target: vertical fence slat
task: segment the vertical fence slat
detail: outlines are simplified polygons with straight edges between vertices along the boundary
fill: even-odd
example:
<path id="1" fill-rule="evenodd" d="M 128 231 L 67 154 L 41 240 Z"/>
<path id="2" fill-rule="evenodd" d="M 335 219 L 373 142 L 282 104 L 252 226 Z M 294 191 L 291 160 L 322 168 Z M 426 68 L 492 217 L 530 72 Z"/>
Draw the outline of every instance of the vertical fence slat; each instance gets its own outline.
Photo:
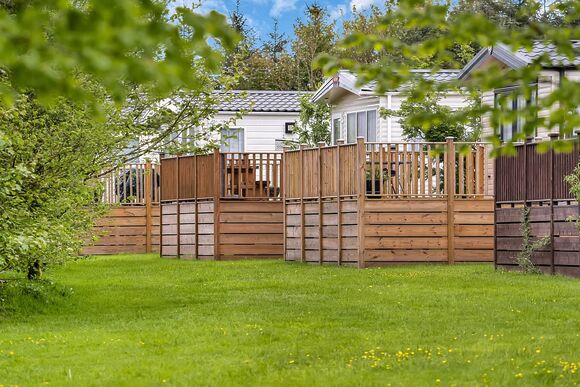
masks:
<path id="1" fill-rule="evenodd" d="M 452 138 L 447 138 L 447 150 L 446 154 L 447 158 L 446 171 L 445 170 L 446 175 L 447 199 L 447 222 L 448 256 L 448 263 L 452 265 L 455 261 L 454 224 L 454 210 L 455 188 L 455 146 Z"/>

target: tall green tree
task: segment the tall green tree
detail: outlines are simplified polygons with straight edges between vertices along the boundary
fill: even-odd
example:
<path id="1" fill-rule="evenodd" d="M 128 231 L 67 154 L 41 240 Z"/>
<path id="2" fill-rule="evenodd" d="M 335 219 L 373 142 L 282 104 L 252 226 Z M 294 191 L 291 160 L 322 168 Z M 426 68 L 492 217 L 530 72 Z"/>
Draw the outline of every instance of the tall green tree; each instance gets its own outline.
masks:
<path id="1" fill-rule="evenodd" d="M 319 54 L 332 52 L 336 41 L 335 31 L 335 22 L 329 20 L 328 12 L 321 6 L 315 3 L 307 6 L 305 13 L 306 19 L 303 21 L 299 19 L 294 25 L 294 29 L 295 39 L 292 43 L 292 50 L 296 63 L 296 73 L 299 87 L 304 90 L 314 90 L 319 86 L 323 79 L 323 74 L 321 70 L 313 67 L 313 61 Z"/>
<path id="2" fill-rule="evenodd" d="M 172 17 L 161 2 L 141 0 L 95 1 L 25 1 L 3 2 L 0 6 L 0 91 L 3 105 L 0 111 L 0 271 L 11 270 L 26 273 L 30 279 L 38 277 L 43 269 L 75 257 L 94 218 L 100 214 L 99 200 L 101 189 L 98 177 L 116 165 L 160 145 L 171 145 L 168 138 L 207 119 L 211 114 L 214 71 L 219 67 L 221 56 L 208 42 L 209 36 L 219 39 L 224 47 L 233 47 L 238 37 L 226 24 L 224 16 L 214 13 L 204 16 L 180 7 Z M 128 154 L 124 150 L 141 137 L 147 140 Z"/>

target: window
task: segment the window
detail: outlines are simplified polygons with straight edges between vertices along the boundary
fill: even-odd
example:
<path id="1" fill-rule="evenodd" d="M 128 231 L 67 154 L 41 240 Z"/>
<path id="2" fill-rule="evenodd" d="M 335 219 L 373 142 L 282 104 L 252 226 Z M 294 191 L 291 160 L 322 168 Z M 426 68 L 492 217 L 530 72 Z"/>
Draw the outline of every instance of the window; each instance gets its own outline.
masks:
<path id="1" fill-rule="evenodd" d="M 365 141 L 373 142 L 377 140 L 377 114 L 376 110 L 369 110 L 360 112 L 347 114 L 347 142 L 352 143 L 356 142 L 356 137 L 359 136 L 364 137 Z"/>
<path id="2" fill-rule="evenodd" d="M 347 114 L 347 143 L 352 143 L 356 142 L 356 113 L 349 113 L 351 114 Z"/>
<path id="3" fill-rule="evenodd" d="M 337 142 L 341 137 L 340 118 L 336 118 L 332 120 L 333 138 L 333 143 L 336 144 Z"/>
<path id="4" fill-rule="evenodd" d="M 496 90 L 494 98 L 496 108 L 500 107 L 500 102 L 507 111 L 515 111 L 515 112 L 523 110 L 528 106 L 536 103 L 537 88 L 536 92 L 532 92 L 531 99 L 527 100 L 523 95 L 519 94 L 515 88 L 506 88 L 508 89 Z M 522 115 L 517 113 L 512 122 L 506 123 L 500 123 L 499 127 L 500 133 L 500 137 L 502 141 L 509 141 L 518 133 L 522 132 L 526 121 Z"/>
<path id="5" fill-rule="evenodd" d="M 288 134 L 293 134 L 295 126 L 295 122 L 286 122 L 285 125 L 285 133 Z"/>
<path id="6" fill-rule="evenodd" d="M 245 152 L 244 135 L 244 130 L 240 128 L 230 128 L 222 130 L 221 136 L 221 152 Z"/>

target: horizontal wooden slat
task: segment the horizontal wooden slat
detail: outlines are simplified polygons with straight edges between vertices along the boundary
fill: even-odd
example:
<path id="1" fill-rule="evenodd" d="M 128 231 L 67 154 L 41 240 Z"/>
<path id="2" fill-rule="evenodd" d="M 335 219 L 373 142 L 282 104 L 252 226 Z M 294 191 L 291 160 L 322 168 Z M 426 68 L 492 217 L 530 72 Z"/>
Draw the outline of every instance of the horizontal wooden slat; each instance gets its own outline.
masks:
<path id="1" fill-rule="evenodd" d="M 494 245 L 494 237 L 455 237 L 455 248 L 460 249 L 493 249 Z"/>
<path id="2" fill-rule="evenodd" d="M 146 235 L 146 226 L 125 226 L 121 227 L 109 226 L 104 227 L 97 227 L 93 228 L 92 232 L 98 235 L 103 234 L 103 235 L 118 236 Z"/>
<path id="3" fill-rule="evenodd" d="M 107 235 L 100 238 L 92 242 L 89 242 L 90 245 L 99 246 L 113 246 L 118 245 L 116 246 L 133 245 L 146 245 L 146 235 L 124 236 L 111 236 Z"/>
<path id="4" fill-rule="evenodd" d="M 282 256 L 283 252 L 283 245 L 220 245 L 220 253 L 226 255 L 262 255 L 266 254 L 271 255 L 277 255 Z"/>
<path id="5" fill-rule="evenodd" d="M 111 254 L 132 253 L 145 253 L 145 245 L 137 245 L 135 246 L 89 246 L 83 247 L 82 252 L 83 255 L 107 255 Z"/>
<path id="6" fill-rule="evenodd" d="M 446 200 L 367 200 L 365 203 L 365 211 L 370 212 L 441 212 L 447 210 L 447 204 Z"/>
<path id="7" fill-rule="evenodd" d="M 264 201 L 259 202 L 241 201 L 226 201 L 222 200 L 220 203 L 220 211 L 223 213 L 227 213 L 231 212 L 238 213 L 282 213 L 283 209 L 282 201 L 275 201 L 270 202 Z"/>
<path id="8" fill-rule="evenodd" d="M 476 250 L 470 249 L 471 250 L 455 249 L 455 260 L 458 262 L 493 262 L 494 258 L 494 253 L 492 248 L 490 249 L 483 249 L 479 250 L 475 249 Z"/>
<path id="9" fill-rule="evenodd" d="M 379 225 L 388 224 L 431 224 L 435 225 L 446 224 L 447 220 L 447 213 L 365 213 L 363 217 L 365 224 L 375 224 Z"/>
<path id="10" fill-rule="evenodd" d="M 105 217 L 146 217 L 146 208 L 143 206 L 124 206 L 112 208 L 106 212 Z"/>
<path id="11" fill-rule="evenodd" d="M 283 245 L 283 234 L 279 233 L 280 234 L 221 234 L 219 239 L 221 244 L 270 244 Z"/>
<path id="12" fill-rule="evenodd" d="M 104 218 L 98 218 L 95 223 L 96 226 L 146 226 L 146 217 L 106 217 Z"/>
<path id="13" fill-rule="evenodd" d="M 273 224 L 246 224 L 224 223 L 220 225 L 220 233 L 227 234 L 233 233 L 234 234 L 244 234 L 242 233 L 253 234 L 268 233 L 279 234 L 283 233 L 283 223 Z"/>
<path id="14" fill-rule="evenodd" d="M 283 213 L 246 213 L 242 214 L 230 213 L 220 213 L 220 221 L 223 223 L 283 223 Z"/>
<path id="15" fill-rule="evenodd" d="M 457 212 L 494 212 L 494 200 L 454 200 L 454 210 Z"/>
<path id="16" fill-rule="evenodd" d="M 364 230 L 365 236 L 447 236 L 447 225 L 365 225 Z"/>
<path id="17" fill-rule="evenodd" d="M 396 250 L 365 250 L 364 256 L 366 261 L 379 261 L 402 262 L 447 262 L 447 250 L 427 249 L 403 250 Z"/>
<path id="18" fill-rule="evenodd" d="M 454 223 L 457 224 L 479 224 L 477 225 L 484 224 L 494 224 L 494 213 L 459 213 L 455 212 L 454 215 Z"/>
<path id="19" fill-rule="evenodd" d="M 406 237 L 367 237 L 364 239 L 365 249 L 431 249 L 429 248 L 441 249 L 447 247 L 447 237 L 416 237 L 412 238 Z"/>
<path id="20" fill-rule="evenodd" d="M 494 225 L 455 225 L 454 228 L 455 236 L 494 236 Z"/>

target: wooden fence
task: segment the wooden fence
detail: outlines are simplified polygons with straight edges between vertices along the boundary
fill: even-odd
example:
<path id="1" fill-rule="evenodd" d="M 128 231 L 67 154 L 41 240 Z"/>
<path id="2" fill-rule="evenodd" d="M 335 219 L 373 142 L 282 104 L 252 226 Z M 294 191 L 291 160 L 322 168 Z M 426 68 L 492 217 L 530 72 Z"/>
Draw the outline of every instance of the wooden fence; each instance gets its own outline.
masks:
<path id="1" fill-rule="evenodd" d="M 529 209 L 528 219 L 533 241 L 543 237 L 549 238 L 548 244 L 533 253 L 532 262 L 545 272 L 580 276 L 580 234 L 574 223 L 568 218 L 580 216 L 580 205 L 570 192 L 570 188 L 564 180 L 565 175 L 570 175 L 579 162 L 580 147 L 577 139 L 573 139 L 574 152 L 568 153 L 558 153 L 551 151 L 544 153 L 537 152 L 540 143 L 527 143 L 516 145 L 516 156 L 500 156 L 496 162 L 495 247 L 496 245 L 495 262 L 497 267 L 517 268 L 517 257 L 522 249 L 523 237 L 522 230 L 524 207 Z"/>
<path id="2" fill-rule="evenodd" d="M 143 164 L 130 164 L 117 168 L 106 174 L 100 179 L 103 189 L 100 201 L 110 205 L 111 209 L 102 217 L 98 219 L 89 239 L 81 252 L 82 255 L 97 255 L 127 253 L 143 253 L 159 251 L 159 201 L 160 165 L 151 163 Z"/>
<path id="3" fill-rule="evenodd" d="M 283 204 L 281 200 L 282 180 L 282 154 L 273 152 L 255 153 L 221 153 L 217 151 L 208 155 L 181 156 L 161 159 L 163 171 L 161 178 L 161 256 L 172 257 L 207 259 L 238 259 L 250 257 L 255 258 L 281 258 L 283 251 Z"/>
<path id="4" fill-rule="evenodd" d="M 471 144 L 454 142 L 450 139 L 444 143 L 365 143 L 360 137 L 355 144 L 345 144 L 307 149 L 303 147 L 296 151 L 284 150 L 285 260 L 324 263 L 355 264 L 361 267 L 408 262 L 493 262 L 493 205 L 491 184 L 486 177 L 491 175 L 484 144 L 478 143 Z"/>

